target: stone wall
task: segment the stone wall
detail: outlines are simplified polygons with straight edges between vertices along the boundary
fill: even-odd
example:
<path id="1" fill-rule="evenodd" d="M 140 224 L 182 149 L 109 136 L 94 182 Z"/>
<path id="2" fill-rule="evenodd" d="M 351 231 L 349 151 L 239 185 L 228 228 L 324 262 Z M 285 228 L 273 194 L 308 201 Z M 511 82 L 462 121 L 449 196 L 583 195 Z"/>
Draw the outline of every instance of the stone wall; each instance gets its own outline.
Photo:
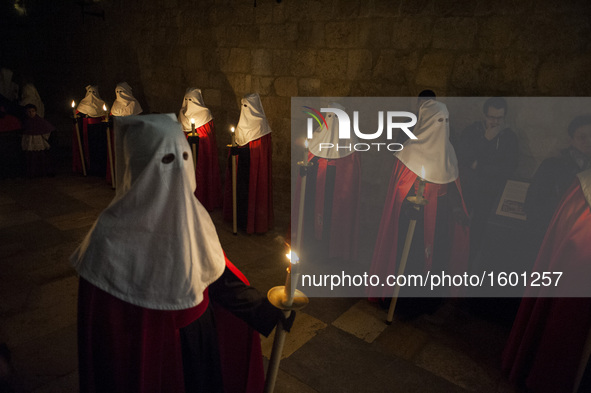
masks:
<path id="1" fill-rule="evenodd" d="M 240 98 L 246 93 L 259 92 L 273 131 L 275 183 L 279 199 L 289 194 L 290 96 L 413 96 L 426 87 L 433 89 L 441 96 L 586 96 L 591 94 L 591 5 L 588 1 L 438 0 L 284 0 L 280 3 L 270 0 L 252 0 L 210 0 L 187 2 L 176 0 L 103 0 L 86 7 L 87 12 L 105 11 L 105 19 L 83 14 L 76 2 L 54 5 L 39 0 L 29 2 L 29 17 L 12 17 L 1 48 L 9 66 L 35 76 L 41 93 L 49 103 L 49 110 L 58 113 L 74 98 L 81 99 L 86 83 L 99 84 L 102 95 L 108 102 L 113 100 L 115 83 L 125 80 L 130 84 L 146 110 L 157 112 L 178 112 L 186 87 L 201 87 L 206 102 L 212 109 L 219 135 L 220 158 L 224 157 L 229 127 L 238 122 Z"/>

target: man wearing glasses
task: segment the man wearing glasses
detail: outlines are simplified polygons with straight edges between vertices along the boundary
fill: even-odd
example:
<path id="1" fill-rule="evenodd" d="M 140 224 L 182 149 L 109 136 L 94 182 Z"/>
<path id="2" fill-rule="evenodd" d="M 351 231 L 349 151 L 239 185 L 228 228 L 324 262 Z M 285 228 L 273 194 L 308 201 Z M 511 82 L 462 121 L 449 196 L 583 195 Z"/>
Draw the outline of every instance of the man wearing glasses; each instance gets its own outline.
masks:
<path id="1" fill-rule="evenodd" d="M 506 127 L 504 123 L 507 112 L 507 101 L 501 97 L 493 97 L 486 100 L 483 106 L 483 120 L 476 122 L 469 126 L 462 132 L 456 149 L 460 171 L 460 177 L 466 203 L 472 219 L 471 228 L 471 255 L 475 256 L 479 248 L 489 214 L 495 202 L 504 188 L 506 181 L 512 174 L 516 168 L 518 156 L 518 143 L 516 135 L 510 128 Z"/>

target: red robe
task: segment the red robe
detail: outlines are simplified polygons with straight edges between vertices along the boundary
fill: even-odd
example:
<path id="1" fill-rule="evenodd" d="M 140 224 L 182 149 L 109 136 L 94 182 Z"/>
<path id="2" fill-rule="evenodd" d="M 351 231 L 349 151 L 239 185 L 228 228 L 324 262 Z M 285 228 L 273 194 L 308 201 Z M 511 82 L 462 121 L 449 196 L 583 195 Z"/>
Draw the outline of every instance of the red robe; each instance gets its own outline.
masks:
<path id="1" fill-rule="evenodd" d="M 19 119 L 9 114 L 6 114 L 2 117 L 0 117 L 0 179 L 20 176 L 22 173 L 22 163 L 23 155 L 21 147 L 22 143 L 21 131 L 22 125 Z"/>
<path id="2" fill-rule="evenodd" d="M 248 159 L 241 159 L 242 153 L 237 156 L 237 194 L 238 226 L 249 234 L 256 233 L 264 233 L 273 227 L 274 220 L 273 207 L 272 166 L 272 144 L 270 133 L 250 142 L 245 146 L 238 149 L 248 148 Z M 232 222 L 232 195 L 231 154 L 226 174 L 223 212 L 225 221 Z"/>
<path id="3" fill-rule="evenodd" d="M 89 142 L 89 126 L 98 125 L 102 125 L 104 117 L 90 118 L 92 117 L 79 117 L 78 123 L 84 159 L 87 173 L 93 173 L 100 176 L 106 176 L 106 170 L 105 169 L 108 161 L 106 146 L 106 133 L 103 139 L 102 135 L 97 135 L 97 145 L 93 146 Z M 82 166 L 76 130 L 74 125 L 72 136 L 72 170 L 76 173 L 82 173 Z M 96 132 L 101 132 L 97 130 Z"/>
<path id="4" fill-rule="evenodd" d="M 8 132 L 12 131 L 19 130 L 23 127 L 19 119 L 16 117 L 7 113 L 5 113 L 3 117 L 0 117 L 0 133 L 4 132 Z"/>
<path id="5" fill-rule="evenodd" d="M 213 120 L 197 128 L 196 132 L 199 137 L 198 151 L 197 156 L 196 179 L 197 189 L 196 187 L 195 195 L 205 208 L 209 211 L 211 211 L 222 206 L 222 199 L 220 173 L 217 149 L 217 145 Z M 185 133 L 188 138 L 192 133 Z"/>
<path id="6" fill-rule="evenodd" d="M 388 194 L 384 207 L 371 267 L 370 272 L 379 276 L 384 283 L 387 275 L 398 275 L 398 252 L 399 226 L 402 204 L 411 189 L 416 183 L 418 176 L 409 170 L 401 161 L 397 160 L 390 181 Z M 469 229 L 452 221 L 450 231 L 452 237 L 451 250 L 449 266 L 444 269 L 447 274 L 462 274 L 468 270 L 469 246 Z M 424 192 L 424 197 L 428 202 L 424 209 L 424 240 L 425 248 L 433 250 L 437 211 L 437 198 L 447 186 L 427 182 Z M 370 288 L 370 297 L 391 297 L 394 289 L 386 286 L 381 289 L 377 287 Z M 432 268 L 433 252 L 425 253 L 425 260 L 424 273 Z M 461 197 L 461 189 L 458 177 L 455 182 Z M 467 217 L 467 211 L 462 197 L 462 204 L 464 212 Z M 422 234 L 414 233 L 415 237 Z M 452 295 L 458 295 L 453 290 Z"/>
<path id="7" fill-rule="evenodd" d="M 80 392 L 170 392 L 181 393 L 185 391 L 180 330 L 200 317 L 209 305 L 208 290 L 204 291 L 204 300 L 198 305 L 190 309 L 173 311 L 145 309 L 123 301 L 103 291 L 81 278 L 79 291 L 78 314 L 78 331 Z M 213 307 L 216 319 L 223 380 L 225 392 L 261 392 L 264 384 L 263 366 L 259 334 L 233 315 Z M 247 284 L 246 278 L 226 258 L 226 264 L 234 274 Z"/>
<path id="8" fill-rule="evenodd" d="M 530 289 L 522 301 L 503 354 L 503 368 L 509 372 L 511 381 L 524 383 L 533 392 L 546 392 L 551 393 L 572 392 L 585 341 L 591 327 L 591 298 L 535 298 L 537 293 Z M 534 271 L 541 272 L 561 271 L 578 273 L 582 281 L 576 285 L 587 285 L 591 272 L 591 210 L 582 192 L 578 180 L 566 193 L 552 219 L 537 257 Z"/>
<path id="9" fill-rule="evenodd" d="M 328 258 L 338 258 L 346 260 L 356 259 L 358 248 L 359 214 L 360 184 L 360 162 L 358 154 L 354 153 L 340 159 L 327 159 L 315 156 L 309 152 L 308 161 L 314 164 L 307 180 L 307 184 L 305 212 L 303 231 L 310 234 L 316 242 L 321 242 L 328 253 Z M 293 207 L 292 222 L 294 224 L 293 243 L 297 243 L 297 229 L 300 203 L 301 177 L 298 177 Z M 332 190 L 327 190 L 327 174 L 329 166 L 334 168 L 334 186 Z M 326 214 L 325 209 L 328 203 L 331 207 L 330 217 Z M 305 237 L 301 246 L 302 250 L 307 250 Z M 331 201 L 326 201 L 326 192 L 332 194 Z M 314 185 L 308 182 L 315 180 Z"/>

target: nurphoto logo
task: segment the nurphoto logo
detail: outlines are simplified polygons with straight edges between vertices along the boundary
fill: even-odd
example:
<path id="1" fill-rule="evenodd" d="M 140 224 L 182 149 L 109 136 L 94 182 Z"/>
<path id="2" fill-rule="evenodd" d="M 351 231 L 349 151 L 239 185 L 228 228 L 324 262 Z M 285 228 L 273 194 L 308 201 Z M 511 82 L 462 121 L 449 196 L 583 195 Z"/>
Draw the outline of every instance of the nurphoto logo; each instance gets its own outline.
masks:
<path id="1" fill-rule="evenodd" d="M 403 111 L 377 111 L 378 126 L 375 132 L 368 133 L 361 130 L 359 123 L 359 111 L 353 111 L 353 120 L 351 128 L 351 119 L 345 110 L 333 107 L 325 108 L 320 108 L 319 111 L 309 106 L 303 106 L 304 110 L 303 112 L 311 116 L 307 121 L 307 139 L 312 139 L 314 131 L 314 119 L 320 128 L 331 129 L 325 117 L 321 113 L 333 113 L 339 123 L 331 122 L 332 127 L 338 127 L 338 139 L 344 143 L 333 143 L 326 142 L 318 144 L 320 151 L 327 149 L 345 150 L 366 151 L 371 150 L 373 146 L 379 151 L 381 146 L 385 146 L 388 151 L 400 151 L 404 147 L 399 143 L 346 143 L 344 142 L 351 142 L 352 128 L 354 134 L 357 139 L 366 141 L 375 140 L 381 137 L 385 127 L 386 133 L 386 137 L 390 142 L 394 137 L 394 130 L 399 129 L 405 133 L 410 139 L 418 139 L 410 129 L 417 123 L 417 116 L 411 112 Z"/>

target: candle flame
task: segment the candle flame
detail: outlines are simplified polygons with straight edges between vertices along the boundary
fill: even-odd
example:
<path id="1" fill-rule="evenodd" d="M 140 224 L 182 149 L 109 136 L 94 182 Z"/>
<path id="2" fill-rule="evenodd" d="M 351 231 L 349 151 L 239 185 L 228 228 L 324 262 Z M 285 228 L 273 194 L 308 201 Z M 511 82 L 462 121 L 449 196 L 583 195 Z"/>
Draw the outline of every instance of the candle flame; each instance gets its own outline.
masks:
<path id="1" fill-rule="evenodd" d="M 191 124 L 195 124 L 195 119 L 193 118 L 190 119 Z"/>
<path id="2" fill-rule="evenodd" d="M 74 108 L 75 108 L 76 105 L 74 99 L 71 104 L 71 107 Z"/>
<path id="3" fill-rule="evenodd" d="M 234 133 L 235 132 L 235 128 L 233 127 L 231 127 L 231 132 Z"/>
<path id="4" fill-rule="evenodd" d="M 304 144 L 306 149 L 308 149 L 309 143 L 308 144 L 308 139 L 306 139 Z"/>
<path id="5" fill-rule="evenodd" d="M 106 113 L 107 109 L 106 106 L 107 105 L 103 104 L 103 109 Z"/>
<path id="6" fill-rule="evenodd" d="M 425 169 L 423 165 L 421 168 L 421 174 L 420 176 L 423 180 L 425 177 Z"/>
<path id="7" fill-rule="evenodd" d="M 286 255 L 291 264 L 295 264 L 299 263 L 299 258 L 296 252 L 290 250 Z"/>

